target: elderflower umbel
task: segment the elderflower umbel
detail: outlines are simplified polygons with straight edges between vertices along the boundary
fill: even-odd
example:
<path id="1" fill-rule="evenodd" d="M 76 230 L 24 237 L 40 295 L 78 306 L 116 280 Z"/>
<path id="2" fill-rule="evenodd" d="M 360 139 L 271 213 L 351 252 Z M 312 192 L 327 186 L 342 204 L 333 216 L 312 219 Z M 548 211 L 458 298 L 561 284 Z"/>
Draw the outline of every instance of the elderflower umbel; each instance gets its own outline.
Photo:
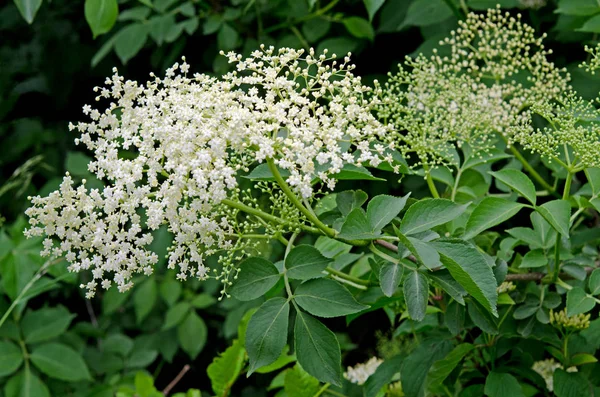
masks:
<path id="1" fill-rule="evenodd" d="M 513 132 L 528 128 L 529 114 L 522 111 L 536 102 L 558 96 L 567 89 L 569 78 L 564 69 L 558 69 L 548 58 L 552 51 L 545 49 L 541 38 L 536 37 L 534 29 L 522 23 L 519 16 L 513 17 L 496 9 L 483 14 L 471 13 L 448 38 L 441 41 L 439 45 L 449 47 L 450 56 L 441 56 L 436 49 L 431 57 L 420 55 L 414 59 L 408 58 L 397 75 L 391 75 L 389 81 L 381 92 L 382 104 L 376 107 L 377 115 L 395 130 L 384 138 L 387 143 L 395 143 L 407 158 L 413 152 L 416 156 L 415 166 L 421 165 L 425 167 L 454 164 L 453 153 L 455 144 L 458 148 L 467 143 L 476 151 L 487 150 L 500 135 L 510 143 Z"/>
<path id="2" fill-rule="evenodd" d="M 353 367 L 348 366 L 346 372 L 344 372 L 343 376 L 352 383 L 360 385 L 364 384 L 367 380 L 376 370 L 384 361 L 377 357 L 373 357 L 366 362 L 357 364 Z"/>
<path id="3" fill-rule="evenodd" d="M 91 270 L 92 280 L 83 286 L 91 298 L 99 286 L 106 289 L 115 283 L 122 292 L 132 287 L 132 278 L 136 273 L 151 274 L 159 257 L 147 248 L 152 241 L 151 232 L 165 224 L 174 238 L 168 254 L 168 268 L 178 268 L 178 278 L 196 277 L 203 279 L 210 275 L 204 258 L 219 251 L 233 252 L 243 249 L 231 238 L 254 227 L 252 223 L 238 224 L 237 212 L 226 206 L 228 200 L 243 201 L 236 178 L 248 172 L 251 165 L 270 159 L 290 174 L 287 181 L 303 198 L 313 195 L 312 181 L 318 177 L 331 189 L 335 184 L 334 176 L 347 164 L 379 164 L 381 148 L 371 149 L 370 143 L 386 129 L 371 116 L 372 99 L 365 97 L 369 90 L 351 71 L 354 67 L 347 56 L 339 63 L 331 57 L 301 50 L 262 48 L 245 59 L 231 51 L 226 55 L 236 70 L 220 78 L 199 74 L 188 77 L 189 65 L 184 61 L 168 69 L 163 80 L 153 74 L 145 85 L 126 80 L 115 71 L 104 87 L 97 87 L 98 98 L 111 101 L 103 111 L 84 105 L 83 112 L 92 120 L 69 126 L 82 135 L 75 141 L 84 145 L 95 155 L 87 168 L 106 185 L 103 189 L 87 189 L 84 182 L 78 187 L 67 173 L 58 190 L 45 197 L 32 197 L 32 207 L 25 212 L 31 218 L 27 236 L 45 236 L 43 255 L 66 256 L 71 271 Z M 226 284 L 231 268 L 224 266 L 223 280 Z"/>
<path id="4" fill-rule="evenodd" d="M 563 369 L 562 365 L 551 358 L 552 359 L 548 359 L 534 362 L 532 369 L 540 375 L 544 380 L 548 389 L 551 393 L 553 390 L 553 375 L 556 369 Z M 578 372 L 577 367 L 570 367 L 565 371 L 570 372 Z"/>

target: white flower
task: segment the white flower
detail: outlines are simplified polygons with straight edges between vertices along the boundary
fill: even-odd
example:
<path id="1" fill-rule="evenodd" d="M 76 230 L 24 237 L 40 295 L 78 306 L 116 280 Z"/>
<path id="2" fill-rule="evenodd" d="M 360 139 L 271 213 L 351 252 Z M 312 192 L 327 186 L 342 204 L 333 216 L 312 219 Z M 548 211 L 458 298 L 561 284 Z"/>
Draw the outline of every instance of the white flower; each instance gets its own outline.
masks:
<path id="1" fill-rule="evenodd" d="M 348 366 L 346 372 L 342 375 L 351 382 L 360 385 L 364 384 L 367 380 L 376 370 L 384 361 L 376 357 L 373 357 L 366 362 L 357 364 L 353 367 Z"/>

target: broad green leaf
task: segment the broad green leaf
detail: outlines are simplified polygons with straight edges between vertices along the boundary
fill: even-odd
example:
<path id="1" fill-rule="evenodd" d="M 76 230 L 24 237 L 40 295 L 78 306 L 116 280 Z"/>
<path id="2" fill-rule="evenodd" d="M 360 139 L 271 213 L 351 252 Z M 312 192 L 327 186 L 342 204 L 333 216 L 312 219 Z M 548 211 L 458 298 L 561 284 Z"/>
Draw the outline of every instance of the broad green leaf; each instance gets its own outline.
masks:
<path id="1" fill-rule="evenodd" d="M 380 195 L 373 198 L 367 206 L 367 211 L 366 213 L 368 221 L 372 231 L 378 231 L 391 222 L 400 212 L 403 209 L 410 194 L 403 197 L 395 197 L 387 195 Z"/>
<path id="2" fill-rule="evenodd" d="M 113 49 L 115 41 L 117 36 L 114 35 L 109 38 L 104 43 L 100 49 L 95 53 L 90 62 L 91 66 L 94 67 L 98 65 Z"/>
<path id="3" fill-rule="evenodd" d="M 393 295 L 399 285 L 403 275 L 404 269 L 402 265 L 390 262 L 387 262 L 381 266 L 379 276 L 380 284 L 381 288 L 385 295 L 389 297 Z"/>
<path id="4" fill-rule="evenodd" d="M 290 363 L 297 361 L 295 354 L 288 354 L 289 350 L 289 346 L 285 345 L 279 357 L 272 363 L 268 365 L 262 367 L 256 370 L 257 373 L 264 374 L 273 372 L 278 370 L 286 366 Z"/>
<path id="5" fill-rule="evenodd" d="M 190 302 L 193 307 L 197 309 L 204 309 L 211 306 L 217 302 L 217 299 L 211 295 L 204 293 L 200 294 L 199 294 Z"/>
<path id="6" fill-rule="evenodd" d="M 429 289 L 427 277 L 415 270 L 408 272 L 404 280 L 403 289 L 405 299 L 410 317 L 413 321 L 421 321 L 424 319 L 426 312 Z"/>
<path id="7" fill-rule="evenodd" d="M 491 316 L 489 312 L 485 310 L 482 306 L 475 302 L 471 301 L 467 303 L 467 307 L 469 316 L 475 325 L 483 331 L 492 335 L 498 335 L 498 326 L 495 319 Z"/>
<path id="8" fill-rule="evenodd" d="M 438 241 L 430 243 L 437 249 L 440 254 L 442 262 L 456 281 L 487 310 L 495 316 L 497 316 L 496 302 L 497 302 L 497 293 L 496 289 L 497 285 L 492 269 L 483 256 L 476 248 L 464 241 L 460 240 L 448 240 L 444 241 Z"/>
<path id="9" fill-rule="evenodd" d="M 117 20 L 118 12 L 118 5 L 117 0 L 85 0 L 84 11 L 85 18 L 93 34 L 94 38 L 111 30 Z"/>
<path id="10" fill-rule="evenodd" d="M 350 190 L 351 191 L 344 191 L 336 194 L 336 203 L 339 210 L 344 217 L 348 216 L 352 211 L 361 207 L 365 203 L 368 198 L 367 194 L 363 190 L 358 190 L 354 191 Z"/>
<path id="11" fill-rule="evenodd" d="M 54 308 L 44 308 L 34 311 L 28 311 L 23 318 L 21 324 L 21 329 L 26 343 L 35 343 L 45 341 L 61 335 L 66 331 L 75 315 L 70 313 L 67 309 L 62 306 L 58 306 Z"/>
<path id="12" fill-rule="evenodd" d="M 567 372 L 559 368 L 554 371 L 553 378 L 554 393 L 556 397 L 573 397 L 594 396 L 590 389 L 590 385 L 585 375 L 581 373 L 575 373 Z"/>
<path id="13" fill-rule="evenodd" d="M 600 168 L 586 168 L 585 171 L 586 176 L 589 183 L 592 188 L 592 192 L 593 196 L 600 195 Z M 599 6 L 599 10 L 600 12 L 600 8 Z"/>
<path id="14" fill-rule="evenodd" d="M 289 278 L 304 280 L 321 277 L 324 275 L 323 272 L 332 261 L 332 260 L 323 256 L 317 248 L 309 245 L 298 245 L 290 251 L 285 260 L 286 273 Z"/>
<path id="15" fill-rule="evenodd" d="M 480 165 L 497 161 L 507 158 L 511 157 L 510 155 L 498 149 L 492 149 L 486 152 L 477 152 L 476 155 L 472 155 L 467 158 L 461 168 L 464 170 L 475 167 Z M 495 2 L 498 0 L 491 0 Z"/>
<path id="16" fill-rule="evenodd" d="M 151 12 L 151 8 L 142 6 L 130 8 L 119 13 L 118 17 L 118 21 L 143 21 L 147 19 Z"/>
<path id="17" fill-rule="evenodd" d="M 447 199 L 430 199 L 428 200 L 421 200 L 409 207 L 405 214 L 399 229 L 404 235 L 408 235 L 426 231 L 434 227 L 448 222 L 460 216 L 466 209 L 468 205 L 461 206 Z"/>
<path id="18" fill-rule="evenodd" d="M 598 362 L 598 360 L 594 355 L 587 353 L 578 353 L 574 355 L 573 355 L 570 360 L 570 364 L 574 366 L 578 366 Z"/>
<path id="19" fill-rule="evenodd" d="M 139 370 L 135 375 L 134 382 L 136 394 L 134 395 L 137 397 L 161 397 L 158 391 L 154 385 L 154 381 L 153 377 L 146 373 Z"/>
<path id="20" fill-rule="evenodd" d="M 565 200 L 554 200 L 544 204 L 541 206 L 536 207 L 536 211 L 547 221 L 550 223 L 555 230 L 564 236 L 569 236 L 569 229 L 571 212 L 571 208 L 569 202 Z"/>
<path id="21" fill-rule="evenodd" d="M 367 10 L 368 15 L 369 17 L 369 21 L 372 21 L 374 16 L 381 7 L 385 2 L 387 0 L 363 0 L 363 2 Z"/>
<path id="22" fill-rule="evenodd" d="M 600 33 L 600 15 L 595 15 L 586 21 L 580 28 L 576 29 L 576 31 L 594 33 Z"/>
<path id="23" fill-rule="evenodd" d="M 600 5 L 594 0 L 558 0 L 558 8 L 553 12 L 562 14 L 578 16 L 588 16 L 600 13 Z"/>
<path id="24" fill-rule="evenodd" d="M 123 307 L 131 293 L 131 290 L 129 290 L 124 293 L 120 293 L 117 288 L 110 288 L 104 295 L 102 301 L 102 308 L 103 314 L 108 315 L 114 312 Z"/>
<path id="25" fill-rule="evenodd" d="M 21 365 L 23 361 L 23 354 L 20 348 L 12 342 L 0 341 L 0 377 L 9 375 L 18 369 Z"/>
<path id="26" fill-rule="evenodd" d="M 125 335 L 118 333 L 107 336 L 103 341 L 102 346 L 103 351 L 116 354 L 125 357 L 129 355 L 133 347 L 134 343 L 131 339 Z"/>
<path id="27" fill-rule="evenodd" d="M 566 304 L 567 314 L 569 316 L 573 316 L 578 314 L 585 313 L 593 309 L 596 303 L 593 297 L 588 296 L 582 288 L 578 287 L 573 287 L 567 294 Z"/>
<path id="28" fill-rule="evenodd" d="M 237 45 L 238 40 L 239 36 L 238 32 L 227 23 L 223 23 L 220 28 L 217 35 L 217 44 L 219 49 L 224 51 L 228 51 L 234 49 Z"/>
<path id="29" fill-rule="evenodd" d="M 530 250 L 532 251 L 527 252 L 523 258 L 519 267 L 522 268 L 534 268 L 546 266 L 548 262 L 548 260 L 544 253 L 542 249 Z"/>
<path id="30" fill-rule="evenodd" d="M 70 382 L 75 382 L 85 380 L 92 380 L 86 364 L 80 355 L 75 351 L 66 345 L 55 343 L 49 343 L 38 346 L 33 349 L 30 356 L 31 362 L 42 372 L 52 378 Z"/>
<path id="31" fill-rule="evenodd" d="M 428 387 L 436 387 L 442 384 L 443 382 L 457 366 L 467 354 L 473 350 L 474 346 L 468 343 L 464 343 L 457 346 L 441 360 L 435 361 L 429 370 L 427 379 Z"/>
<path id="32" fill-rule="evenodd" d="M 314 396 L 319 392 L 320 384 L 317 379 L 309 374 L 298 365 L 295 365 L 294 367 L 285 371 L 284 380 L 284 389 L 286 396 L 293 397 Z"/>
<path id="33" fill-rule="evenodd" d="M 557 231 L 537 212 L 533 211 L 530 215 L 531 223 L 532 221 L 533 228 L 537 236 L 536 242 L 537 241 L 541 242 L 539 248 L 549 249 L 553 247 L 556 241 Z M 538 248 L 537 246 L 530 248 Z"/>
<path id="34" fill-rule="evenodd" d="M 460 305 L 457 301 L 453 301 L 449 303 L 444 316 L 444 323 L 452 335 L 458 335 L 462 329 L 464 325 L 466 311 L 465 307 Z"/>
<path id="35" fill-rule="evenodd" d="M 36 375 L 32 373 L 30 369 L 27 366 L 24 370 L 13 376 L 9 379 L 4 388 L 5 397 L 50 397 L 50 393 L 47 387 Z"/>
<path id="36" fill-rule="evenodd" d="M 493 371 L 488 374 L 486 380 L 484 393 L 485 391 L 486 396 L 493 397 L 525 397 L 525 396 L 517 379 L 513 376 L 507 373 L 502 373 Z"/>
<path id="37" fill-rule="evenodd" d="M 415 238 L 405 236 L 394 227 L 395 232 L 399 238 L 401 244 L 404 245 L 417 260 L 419 264 L 421 264 L 431 270 L 438 267 L 442 266 L 439 255 L 435 249 L 425 241 Z"/>
<path id="38" fill-rule="evenodd" d="M 33 22 L 38 11 L 42 4 L 42 0 L 13 0 L 18 9 L 21 15 L 29 25 Z"/>
<path id="39" fill-rule="evenodd" d="M 533 304 L 535 303 L 527 303 L 520 306 L 514 311 L 513 316 L 515 319 L 520 320 L 528 318 L 534 315 L 538 310 L 540 306 L 539 303 Z"/>
<path id="40" fill-rule="evenodd" d="M 230 290 L 232 296 L 238 300 L 249 301 L 262 296 L 276 284 L 280 277 L 279 271 L 272 263 L 265 259 L 257 257 L 253 257 L 245 260 L 239 265 L 239 273 Z"/>
<path id="41" fill-rule="evenodd" d="M 137 323 L 140 324 L 152 310 L 158 298 L 158 288 L 154 278 L 149 278 L 136 288 L 133 294 L 133 300 Z"/>
<path id="42" fill-rule="evenodd" d="M 600 269 L 595 269 L 591 274 L 588 281 L 588 287 L 592 295 L 596 295 L 600 294 Z"/>
<path id="43" fill-rule="evenodd" d="M 365 212 L 362 208 L 356 208 L 350 212 L 342 226 L 338 237 L 346 240 L 375 239 L 382 233 L 379 230 L 376 234 L 371 230 L 370 225 Z"/>
<path id="44" fill-rule="evenodd" d="M 525 198 L 534 206 L 536 203 L 536 191 L 535 186 L 531 180 L 521 171 L 513 169 L 505 169 L 495 172 L 488 172 L 499 181 L 505 184 Z"/>
<path id="45" fill-rule="evenodd" d="M 323 19 L 316 18 L 312 18 L 302 24 L 301 30 L 306 40 L 310 43 L 316 43 L 326 35 L 329 31 L 331 27 L 331 22 Z"/>
<path id="46" fill-rule="evenodd" d="M 168 309 L 165 316 L 165 320 L 163 324 L 162 330 L 166 330 L 176 326 L 181 323 L 191 309 L 191 306 L 189 302 L 180 302 Z"/>
<path id="47" fill-rule="evenodd" d="M 451 17 L 453 13 L 451 9 L 444 0 L 417 0 L 411 3 L 407 11 L 406 17 L 401 26 L 401 27 L 408 26 L 427 26 L 437 24 Z"/>
<path id="48" fill-rule="evenodd" d="M 218 396 L 227 396 L 231 387 L 240 374 L 245 361 L 245 351 L 239 340 L 235 339 L 233 344 L 217 357 L 215 357 L 207 369 L 207 374 L 211 381 L 211 386 L 214 393 Z"/>
<path id="49" fill-rule="evenodd" d="M 369 308 L 357 302 L 349 291 L 339 283 L 333 280 L 321 278 L 305 282 L 296 288 L 294 292 L 294 298 L 298 305 L 310 313 L 320 317 L 337 317 L 359 312 Z"/>
<path id="50" fill-rule="evenodd" d="M 173 306 L 178 300 L 182 292 L 182 283 L 173 279 L 166 279 L 168 280 L 163 280 L 160 284 L 159 288 L 159 292 L 162 298 L 168 306 Z"/>
<path id="51" fill-rule="evenodd" d="M 262 163 L 252 169 L 250 173 L 242 177 L 251 180 L 268 181 L 275 181 L 275 178 L 269 167 L 267 163 Z M 284 169 L 277 167 L 279 172 L 284 179 L 290 176 L 289 170 Z"/>
<path id="52" fill-rule="evenodd" d="M 436 283 L 447 293 L 456 301 L 462 305 L 466 304 L 463 297 L 467 295 L 467 293 L 464 289 L 451 275 L 448 270 L 439 270 L 428 274 L 428 277 Z"/>
<path id="53" fill-rule="evenodd" d="M 372 41 L 375 37 L 375 33 L 372 26 L 371 26 L 370 22 L 360 17 L 353 16 L 343 19 L 342 22 L 348 31 L 351 35 L 357 38 L 364 38 L 368 39 Z"/>
<path id="54" fill-rule="evenodd" d="M 501 224 L 512 217 L 524 207 L 523 204 L 512 202 L 502 198 L 492 197 L 485 197 L 475 208 L 467 221 L 465 233 L 463 239 L 470 239 L 476 236 L 482 232 L 494 226 Z"/>
<path id="55" fill-rule="evenodd" d="M 154 40 L 157 45 L 160 46 L 164 43 L 167 37 L 172 30 L 176 27 L 175 16 L 172 14 L 166 14 L 162 15 L 158 15 L 153 17 L 148 21 L 149 29 L 148 29 L 150 37 Z"/>
<path id="56" fill-rule="evenodd" d="M 396 355 L 380 364 L 374 373 L 370 375 L 364 385 L 364 397 L 375 397 L 383 387 L 389 384 L 396 373 L 400 372 L 402 361 L 404 357 L 401 355 Z"/>
<path id="57" fill-rule="evenodd" d="M 407 397 L 414 396 L 424 396 L 427 376 L 431 366 L 436 361 L 445 357 L 452 348 L 450 341 L 434 338 L 422 341 L 408 357 L 403 361 L 401 369 L 402 388 L 404 393 Z"/>
<path id="58" fill-rule="evenodd" d="M 305 371 L 322 382 L 341 386 L 341 356 L 340 347 L 337 338 L 328 328 L 315 318 L 304 312 L 298 311 L 295 322 L 294 333 L 294 338 L 297 358 L 299 363 Z"/>
<path id="59" fill-rule="evenodd" d="M 143 47 L 147 40 L 148 32 L 148 26 L 140 23 L 135 23 L 129 25 L 122 29 L 116 34 L 115 41 L 115 52 L 123 64 L 125 64 L 139 52 Z"/>
<path id="60" fill-rule="evenodd" d="M 371 172 L 367 168 L 357 166 L 353 164 L 345 164 L 339 172 L 331 175 L 331 177 L 340 180 L 358 180 L 381 181 L 386 181 L 386 179 L 373 176 Z"/>
<path id="61" fill-rule="evenodd" d="M 208 334 L 208 330 L 206 325 L 202 318 L 198 316 L 196 312 L 192 309 L 188 314 L 184 320 L 177 326 L 177 330 L 178 340 L 181 347 L 189 356 L 191 359 L 195 359 L 205 346 Z"/>
<path id="62" fill-rule="evenodd" d="M 286 344 L 287 336 L 289 312 L 289 301 L 280 297 L 275 297 L 263 303 L 250 319 L 246 333 L 246 341 L 245 345 L 249 356 L 250 364 L 248 375 L 252 374 L 257 369 L 270 364 L 277 360 Z"/>

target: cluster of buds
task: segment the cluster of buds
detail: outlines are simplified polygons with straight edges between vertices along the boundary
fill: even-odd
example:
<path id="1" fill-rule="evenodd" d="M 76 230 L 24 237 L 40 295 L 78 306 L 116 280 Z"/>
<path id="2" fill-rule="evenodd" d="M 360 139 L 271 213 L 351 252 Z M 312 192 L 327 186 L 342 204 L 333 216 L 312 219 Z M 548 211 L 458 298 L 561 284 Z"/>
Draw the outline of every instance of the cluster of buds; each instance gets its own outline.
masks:
<path id="1" fill-rule="evenodd" d="M 373 357 L 366 362 L 357 364 L 353 367 L 348 366 L 346 372 L 344 372 L 343 376 L 352 383 L 360 385 L 364 384 L 367 380 L 376 370 L 384 361 L 377 357 Z"/>
<path id="2" fill-rule="evenodd" d="M 562 309 L 562 310 L 558 312 L 550 311 L 550 322 L 555 328 L 559 329 L 563 329 L 566 331 L 578 331 L 586 329 L 590 326 L 590 314 L 579 314 L 572 316 L 567 316 L 566 309 Z"/>
<path id="3" fill-rule="evenodd" d="M 516 285 L 512 282 L 505 282 L 507 281 L 503 282 L 497 288 L 497 293 L 499 294 L 511 292 L 515 290 L 516 289 Z"/>

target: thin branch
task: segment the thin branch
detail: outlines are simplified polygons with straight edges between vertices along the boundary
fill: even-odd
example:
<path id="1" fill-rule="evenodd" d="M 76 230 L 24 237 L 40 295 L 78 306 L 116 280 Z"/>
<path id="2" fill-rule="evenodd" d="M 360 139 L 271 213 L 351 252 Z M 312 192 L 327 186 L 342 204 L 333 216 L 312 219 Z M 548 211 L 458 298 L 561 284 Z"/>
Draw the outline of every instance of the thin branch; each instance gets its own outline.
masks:
<path id="1" fill-rule="evenodd" d="M 163 393 L 166 397 L 170 392 L 190 369 L 190 365 L 186 364 L 177 375 L 163 390 Z"/>

